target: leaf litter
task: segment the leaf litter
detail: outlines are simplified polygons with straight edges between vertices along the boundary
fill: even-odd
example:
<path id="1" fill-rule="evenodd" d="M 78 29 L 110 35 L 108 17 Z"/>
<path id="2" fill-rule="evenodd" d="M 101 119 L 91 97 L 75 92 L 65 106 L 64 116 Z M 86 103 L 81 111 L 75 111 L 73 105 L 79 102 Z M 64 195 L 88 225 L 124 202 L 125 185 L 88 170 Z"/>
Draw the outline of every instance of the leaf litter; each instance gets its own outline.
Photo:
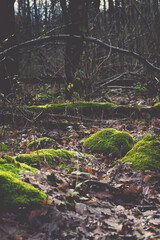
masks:
<path id="1" fill-rule="evenodd" d="M 95 239 L 114 239 L 118 240 L 125 239 L 160 239 L 160 174 L 156 172 L 148 171 L 143 172 L 139 171 L 133 171 L 131 163 L 123 164 L 120 159 L 113 159 L 112 155 L 104 156 L 101 154 L 95 154 L 97 158 L 81 159 L 73 158 L 69 160 L 59 158 L 55 159 L 53 167 L 46 163 L 41 163 L 40 171 L 33 176 L 28 171 L 21 175 L 21 180 L 29 183 L 47 194 L 47 198 L 44 202 L 42 207 L 37 209 L 19 209 L 15 212 L 9 212 L 5 211 L 0 213 L 0 239 L 3 240 L 11 239 L 16 240 L 46 240 Z M 150 121 L 147 127 L 143 128 L 137 124 L 137 120 L 130 121 L 125 118 L 120 120 L 108 120 L 101 122 L 88 123 L 84 122 L 71 123 L 74 127 L 67 128 L 63 130 L 58 128 L 53 129 L 49 128 L 42 129 L 41 125 L 23 129 L 13 129 L 10 125 L 7 132 L 1 137 L 4 144 L 11 150 L 11 154 L 28 153 L 27 143 L 37 138 L 45 136 L 53 138 L 57 141 L 58 148 L 83 152 L 82 139 L 89 136 L 97 131 L 107 127 L 113 127 L 118 130 L 124 130 L 132 134 L 136 141 L 140 140 L 147 133 L 156 133 L 159 138 L 159 122 L 154 119 Z M 113 166 L 115 160 L 117 164 Z M 79 126 L 83 124 L 83 128 Z"/>

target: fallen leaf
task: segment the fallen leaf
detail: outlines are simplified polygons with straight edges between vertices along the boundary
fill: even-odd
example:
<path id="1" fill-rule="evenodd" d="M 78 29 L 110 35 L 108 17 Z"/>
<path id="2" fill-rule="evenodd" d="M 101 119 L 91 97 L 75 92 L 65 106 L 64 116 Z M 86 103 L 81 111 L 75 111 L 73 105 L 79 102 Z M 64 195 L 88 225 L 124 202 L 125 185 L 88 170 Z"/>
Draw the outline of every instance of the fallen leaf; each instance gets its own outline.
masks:
<path id="1" fill-rule="evenodd" d="M 68 183 L 66 183 L 58 185 L 59 190 L 60 188 L 67 189 L 68 187 Z"/>
<path id="2" fill-rule="evenodd" d="M 91 169 L 87 168 L 83 169 L 89 173 L 93 174 L 93 171 Z"/>
<path id="3" fill-rule="evenodd" d="M 92 198 L 92 199 L 85 202 L 85 204 L 90 205 L 95 203 L 99 201 L 100 200 L 96 198 Z"/>
<path id="4" fill-rule="evenodd" d="M 153 175 L 146 175 L 144 179 L 142 180 L 146 183 L 148 183 L 150 180 L 152 176 Z"/>

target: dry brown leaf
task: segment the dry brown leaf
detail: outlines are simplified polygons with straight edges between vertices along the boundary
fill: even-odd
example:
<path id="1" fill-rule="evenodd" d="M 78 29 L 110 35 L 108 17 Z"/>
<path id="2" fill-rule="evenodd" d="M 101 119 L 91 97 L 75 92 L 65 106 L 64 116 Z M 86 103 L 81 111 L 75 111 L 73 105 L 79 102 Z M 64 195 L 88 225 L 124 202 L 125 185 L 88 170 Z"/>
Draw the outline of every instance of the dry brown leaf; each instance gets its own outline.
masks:
<path id="1" fill-rule="evenodd" d="M 93 174 L 93 171 L 91 169 L 87 168 L 83 169 L 89 173 Z"/>
<path id="2" fill-rule="evenodd" d="M 47 194 L 47 196 L 43 201 L 43 205 L 52 205 L 52 203 L 51 199 Z"/>
<path id="3" fill-rule="evenodd" d="M 31 211 L 29 215 L 29 220 L 30 224 L 34 223 L 35 219 L 37 219 L 40 215 L 42 210 L 40 209 L 35 209 Z"/>
<path id="4" fill-rule="evenodd" d="M 109 177 L 107 176 L 104 178 L 107 180 L 109 180 Z"/>
<path id="5" fill-rule="evenodd" d="M 68 183 L 66 183 L 58 185 L 59 190 L 60 188 L 67 189 L 68 187 Z"/>
<path id="6" fill-rule="evenodd" d="M 92 199 L 85 202 L 85 204 L 90 205 L 95 203 L 99 201 L 99 199 L 94 197 L 93 199 L 92 197 Z"/>
<path id="7" fill-rule="evenodd" d="M 135 202 L 139 201 L 139 199 L 142 195 L 142 193 L 143 187 L 141 186 L 132 185 L 130 186 L 126 189 L 124 189 L 123 193 L 125 198 L 126 197 L 128 199 L 130 199 L 130 201 L 137 201 Z"/>
<path id="8" fill-rule="evenodd" d="M 148 183 L 152 177 L 152 175 L 146 175 L 143 180 L 145 183 Z"/>

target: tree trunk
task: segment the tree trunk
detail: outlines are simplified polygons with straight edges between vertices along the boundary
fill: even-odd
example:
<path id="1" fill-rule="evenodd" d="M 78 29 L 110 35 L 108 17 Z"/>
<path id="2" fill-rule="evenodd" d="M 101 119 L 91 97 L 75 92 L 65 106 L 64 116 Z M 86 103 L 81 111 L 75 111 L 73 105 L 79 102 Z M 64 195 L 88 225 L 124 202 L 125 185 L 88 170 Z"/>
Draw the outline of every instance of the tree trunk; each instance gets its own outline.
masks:
<path id="1" fill-rule="evenodd" d="M 88 7 L 87 1 L 81 0 L 70 0 L 68 6 L 65 0 L 61 0 L 62 15 L 65 23 L 66 25 L 66 33 L 70 34 L 71 35 L 84 35 L 88 30 L 88 16 L 87 18 L 88 11 L 87 7 Z M 73 84 L 73 88 L 69 89 L 71 93 L 74 88 L 75 92 L 79 90 L 81 84 L 75 79 L 75 74 L 76 72 L 79 68 L 80 58 L 82 53 L 83 47 L 83 41 L 80 39 L 74 39 L 72 38 L 67 41 L 66 48 L 65 64 L 66 80 L 67 85 L 72 84 Z"/>
<path id="2" fill-rule="evenodd" d="M 154 20 L 153 18 L 154 24 L 153 23 L 154 27 L 153 25 L 154 32 L 153 36 L 154 34 L 154 36 L 156 47 L 155 51 L 156 50 L 157 59 L 158 65 L 160 61 L 159 54 L 160 48 L 159 44 L 160 40 L 160 15 L 158 7 L 158 0 L 153 0 L 153 6 Z"/>
<path id="3" fill-rule="evenodd" d="M 2 47 L 2 51 L 6 48 L 11 47 L 9 46 L 15 45 L 16 41 L 15 34 L 15 28 L 14 9 L 14 0 L 1 0 L 0 15 L 0 46 Z M 17 68 L 17 54 L 16 50 L 14 50 L 6 56 L 5 57 L 0 63 L 0 91 L 4 92 L 6 94 L 10 92 L 11 90 L 12 83 L 11 83 L 13 75 L 17 74 L 18 69 Z"/>
<path id="4" fill-rule="evenodd" d="M 103 8 L 105 14 L 106 11 L 106 0 L 103 0 Z"/>
<path id="5" fill-rule="evenodd" d="M 36 29 L 37 35 L 38 35 L 40 31 L 39 24 L 39 19 L 37 7 L 37 3 L 36 0 L 34 0 L 34 7 L 35 19 Z"/>
<path id="6" fill-rule="evenodd" d="M 27 29 L 28 35 L 27 33 L 29 39 L 30 38 L 32 37 L 32 30 L 31 26 L 32 28 L 31 21 L 31 15 L 30 2 L 31 1 L 27 0 Z"/>
<path id="7" fill-rule="evenodd" d="M 44 11 L 44 24 L 47 25 L 48 19 L 48 11 L 47 0 L 45 0 Z"/>
<path id="8" fill-rule="evenodd" d="M 114 5 L 113 0 L 108 0 L 109 9 L 108 10 L 111 15 L 114 13 Z"/>

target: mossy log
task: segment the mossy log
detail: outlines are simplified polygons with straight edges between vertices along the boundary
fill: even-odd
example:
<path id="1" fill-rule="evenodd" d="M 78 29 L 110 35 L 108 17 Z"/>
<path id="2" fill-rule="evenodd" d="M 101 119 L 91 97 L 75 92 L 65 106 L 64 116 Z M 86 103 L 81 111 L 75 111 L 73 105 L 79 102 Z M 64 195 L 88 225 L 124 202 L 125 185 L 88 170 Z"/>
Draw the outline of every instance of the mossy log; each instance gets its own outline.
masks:
<path id="1" fill-rule="evenodd" d="M 118 117 L 125 117 L 125 116 L 134 118 L 135 117 L 142 117 L 140 116 L 146 117 L 159 116 L 160 114 L 160 103 L 157 103 L 153 106 L 144 107 L 136 106 L 118 105 L 111 103 L 107 102 L 103 103 L 97 102 L 70 102 L 66 103 L 56 104 L 51 104 L 36 106 L 36 105 L 25 107 L 26 109 L 31 111 L 38 112 L 43 111 L 47 113 L 62 114 L 70 114 L 74 115 L 81 114 L 88 116 L 91 115 L 101 117 L 109 117 L 113 116 Z"/>
<path id="2" fill-rule="evenodd" d="M 106 112 L 111 112 L 116 106 L 116 105 L 112 103 L 108 103 L 90 102 L 70 102 L 66 103 L 56 104 L 51 104 L 36 106 L 31 106 L 27 107 L 27 110 L 37 111 L 38 112 L 43 110 L 43 111 L 51 113 L 54 113 L 59 114 L 57 113 L 73 114 L 82 113 L 87 115 L 89 114 L 93 114 L 93 113 L 97 114 L 103 111 Z"/>

